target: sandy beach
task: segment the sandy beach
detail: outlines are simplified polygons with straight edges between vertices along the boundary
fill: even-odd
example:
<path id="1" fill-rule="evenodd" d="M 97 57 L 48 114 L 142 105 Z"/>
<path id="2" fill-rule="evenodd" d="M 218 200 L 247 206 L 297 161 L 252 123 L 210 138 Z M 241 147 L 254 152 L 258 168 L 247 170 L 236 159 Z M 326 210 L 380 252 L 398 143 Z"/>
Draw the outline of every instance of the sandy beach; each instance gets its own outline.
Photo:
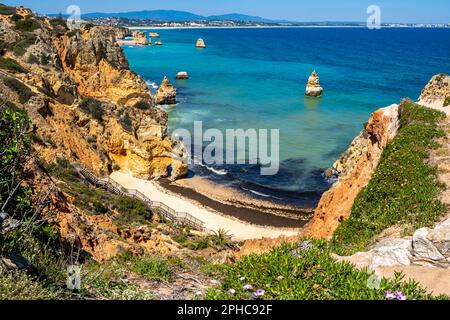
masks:
<path id="1" fill-rule="evenodd" d="M 173 209 L 180 212 L 186 212 L 199 219 L 204 222 L 207 229 L 215 231 L 222 228 L 228 231 L 235 241 L 242 241 L 251 239 L 270 238 L 276 238 L 280 236 L 296 236 L 300 230 L 301 225 L 297 222 L 298 228 L 274 227 L 250 224 L 232 216 L 225 215 L 210 208 L 203 206 L 199 203 L 183 196 L 169 191 L 163 188 L 155 182 L 135 178 L 128 174 L 118 172 L 114 172 L 111 176 L 111 178 L 126 188 L 139 190 L 153 201 L 159 201 L 164 203 Z M 287 219 L 285 224 L 290 224 Z M 237 208 L 235 210 L 246 210 Z M 288 218 L 279 218 L 283 220 Z"/>

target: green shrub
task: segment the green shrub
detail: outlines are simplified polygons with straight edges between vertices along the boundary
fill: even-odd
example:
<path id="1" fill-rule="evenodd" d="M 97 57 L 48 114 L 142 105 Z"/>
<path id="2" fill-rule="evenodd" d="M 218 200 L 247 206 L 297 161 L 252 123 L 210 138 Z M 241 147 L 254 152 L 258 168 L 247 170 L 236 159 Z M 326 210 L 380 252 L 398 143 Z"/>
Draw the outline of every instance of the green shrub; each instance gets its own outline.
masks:
<path id="1" fill-rule="evenodd" d="M 33 34 L 26 34 L 25 36 L 13 45 L 13 51 L 16 56 L 20 57 L 24 55 L 27 51 L 27 50 L 30 46 L 35 44 L 37 37 Z"/>
<path id="2" fill-rule="evenodd" d="M 100 122 L 103 120 L 104 111 L 101 102 L 95 99 L 91 98 L 84 98 L 79 105 L 80 109 L 85 113 L 91 116 L 96 120 Z"/>
<path id="3" fill-rule="evenodd" d="M 133 132 L 133 124 L 131 119 L 127 112 L 119 118 L 121 119 L 119 121 L 123 129 L 129 132 Z"/>
<path id="4" fill-rule="evenodd" d="M 131 265 L 130 270 L 134 272 L 139 275 L 144 276 L 147 280 L 165 281 L 169 281 L 172 274 L 171 268 L 166 260 L 160 257 L 155 255 L 156 256 L 133 258 L 131 261 Z"/>
<path id="5" fill-rule="evenodd" d="M 28 15 L 25 19 L 17 21 L 15 26 L 16 30 L 23 32 L 32 32 L 40 28 L 40 26 L 38 22 L 33 18 L 29 16 Z"/>
<path id="6" fill-rule="evenodd" d="M 0 4 L 0 14 L 3 15 L 12 15 L 16 14 L 17 11 L 15 7 L 4 5 L 5 4 Z"/>
<path id="7" fill-rule="evenodd" d="M 18 14 L 13 14 L 11 18 L 12 21 L 16 22 L 23 19 L 23 16 L 22 16 Z"/>
<path id="8" fill-rule="evenodd" d="M 28 86 L 27 86 L 18 80 L 14 78 L 4 78 L 3 83 L 9 88 L 18 94 L 20 103 L 24 103 L 28 102 L 31 97 L 35 95 Z"/>
<path id="9" fill-rule="evenodd" d="M 124 266 L 124 262 L 118 258 L 114 258 L 99 264 L 101 263 L 94 262 L 87 265 L 82 270 L 83 273 L 82 288 L 80 293 L 82 297 L 93 298 L 101 298 L 111 300 L 151 300 L 154 298 L 152 294 L 142 290 L 136 286 L 123 280 L 126 274 L 126 269 Z"/>
<path id="10" fill-rule="evenodd" d="M 252 299 L 252 293 L 259 289 L 266 290 L 262 299 L 269 300 L 386 300 L 386 291 L 396 292 L 401 291 L 409 300 L 418 299 L 432 299 L 415 281 L 403 282 L 402 276 L 398 274 L 394 280 L 382 279 L 378 290 L 369 285 L 374 274 L 366 270 L 360 270 L 346 262 L 336 262 L 331 255 L 331 247 L 327 241 L 307 241 L 295 245 L 284 245 L 273 250 L 269 253 L 261 255 L 252 255 L 244 257 L 234 265 L 224 266 L 218 270 L 223 276 L 221 288 L 207 290 L 207 299 L 222 300 L 239 300 Z M 251 285 L 252 289 L 245 291 L 244 285 Z M 230 288 L 236 290 L 235 294 L 229 293 Z"/>
<path id="11" fill-rule="evenodd" d="M 30 276 L 24 271 L 6 271 L 0 268 L 0 300 L 51 300 L 56 299 L 58 293 L 47 288 Z"/>
<path id="12" fill-rule="evenodd" d="M 149 103 L 142 101 L 140 101 L 133 105 L 135 106 L 132 107 L 142 110 L 147 110 L 151 108 L 151 105 Z"/>
<path id="13" fill-rule="evenodd" d="M 68 27 L 66 21 L 62 18 L 55 18 L 50 20 L 50 24 L 55 28 L 56 27 L 63 27 L 65 29 L 69 28 Z"/>
<path id="14" fill-rule="evenodd" d="M 433 224 L 445 210 L 445 206 L 440 202 L 439 197 L 442 187 L 437 178 L 437 168 L 425 162 L 428 155 L 429 150 L 436 147 L 435 138 L 443 136 L 443 131 L 438 128 L 438 123 L 445 115 L 441 112 L 420 106 L 405 100 L 402 104 L 401 126 L 397 135 L 384 151 L 379 164 L 369 184 L 357 197 L 353 206 L 350 218 L 342 223 L 335 232 L 333 240 L 337 251 L 342 254 L 349 254 L 366 248 L 371 242 L 374 236 L 379 234 L 388 227 L 398 224 L 409 227 L 410 231 Z"/>
<path id="15" fill-rule="evenodd" d="M 446 97 L 446 98 L 444 102 L 444 107 L 446 107 L 450 106 L 450 96 Z"/>
<path id="16" fill-rule="evenodd" d="M 15 60 L 10 58 L 6 58 L 0 57 L 0 69 L 8 70 L 20 73 L 27 73 L 28 71 L 23 67 Z"/>

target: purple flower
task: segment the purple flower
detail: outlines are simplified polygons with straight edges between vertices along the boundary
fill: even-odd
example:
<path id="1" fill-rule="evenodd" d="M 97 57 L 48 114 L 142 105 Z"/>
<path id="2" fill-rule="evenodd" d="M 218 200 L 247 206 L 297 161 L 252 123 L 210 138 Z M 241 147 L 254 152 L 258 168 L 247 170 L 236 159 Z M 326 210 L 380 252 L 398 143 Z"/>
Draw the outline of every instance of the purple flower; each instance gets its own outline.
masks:
<path id="1" fill-rule="evenodd" d="M 265 290 L 261 289 L 258 289 L 257 291 L 252 294 L 253 298 L 257 299 L 263 297 L 265 294 Z"/>
<path id="2" fill-rule="evenodd" d="M 244 286 L 243 285 L 243 289 L 246 291 L 252 290 L 254 288 L 250 285 L 248 284 Z"/>
<path id="3" fill-rule="evenodd" d="M 236 294 L 236 290 L 234 289 L 229 289 L 228 292 L 233 295 Z"/>
<path id="4" fill-rule="evenodd" d="M 395 291 L 395 295 L 397 299 L 398 300 L 403 301 L 407 300 L 407 298 L 401 291 L 397 291 L 396 293 Z"/>
<path id="5" fill-rule="evenodd" d="M 389 300 L 393 300 L 397 298 L 396 294 L 393 293 L 389 291 L 386 291 L 385 294 L 386 294 L 386 298 Z"/>

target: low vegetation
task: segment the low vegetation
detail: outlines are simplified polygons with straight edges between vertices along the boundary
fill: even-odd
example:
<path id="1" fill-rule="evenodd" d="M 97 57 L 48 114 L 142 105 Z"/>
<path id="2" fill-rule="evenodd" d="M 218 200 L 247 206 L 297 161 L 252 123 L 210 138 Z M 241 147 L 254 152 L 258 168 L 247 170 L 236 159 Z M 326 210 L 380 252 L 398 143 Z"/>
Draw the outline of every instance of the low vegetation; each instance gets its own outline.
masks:
<path id="1" fill-rule="evenodd" d="M 20 103 L 24 103 L 28 102 L 31 97 L 35 95 L 30 88 L 15 78 L 4 78 L 3 81 L 4 84 L 18 95 L 18 96 Z"/>
<path id="2" fill-rule="evenodd" d="M 2 4 L 0 4 L 0 14 L 3 15 L 11 15 L 16 14 L 17 11 L 15 7 L 9 6 Z"/>
<path id="3" fill-rule="evenodd" d="M 22 38 L 12 45 L 12 49 L 14 53 L 17 57 L 21 57 L 22 56 L 27 52 L 28 48 L 36 43 L 36 41 L 37 37 L 33 34 L 29 33 L 22 35 Z"/>
<path id="4" fill-rule="evenodd" d="M 38 22 L 33 18 L 29 16 L 28 16 L 21 20 L 17 21 L 15 26 L 16 30 L 24 32 L 32 32 L 40 28 L 40 26 Z"/>
<path id="5" fill-rule="evenodd" d="M 446 107 L 450 106 L 450 96 L 446 97 L 446 98 L 444 102 L 444 107 Z"/>
<path id="6" fill-rule="evenodd" d="M 225 229 L 221 229 L 208 236 L 201 236 L 191 233 L 189 229 L 180 229 L 172 235 L 172 239 L 188 249 L 196 251 L 211 248 L 221 251 L 235 247 L 235 243 L 233 242 L 231 237 Z"/>
<path id="7" fill-rule="evenodd" d="M 220 300 L 249 300 L 254 299 L 277 300 L 385 300 L 389 297 L 388 292 L 397 293 L 398 298 L 411 300 L 416 299 L 432 299 L 417 283 L 410 281 L 405 283 L 399 273 L 394 280 L 381 279 L 378 286 L 376 277 L 369 270 L 359 270 L 349 263 L 336 262 L 331 255 L 333 247 L 326 241 L 311 241 L 306 239 L 296 245 L 283 245 L 266 254 L 246 256 L 234 265 L 224 266 L 220 272 L 223 276 L 221 287 L 208 290 L 207 299 Z"/>
<path id="8" fill-rule="evenodd" d="M 101 122 L 103 118 L 104 112 L 101 102 L 95 99 L 91 98 L 84 98 L 79 105 L 79 107 L 82 111 L 88 115 L 92 116 L 97 121 Z"/>
<path id="9" fill-rule="evenodd" d="M 151 105 L 149 103 L 142 101 L 140 101 L 133 105 L 135 106 L 132 107 L 142 110 L 147 110 L 151 108 Z"/>
<path id="10" fill-rule="evenodd" d="M 429 150 L 438 147 L 435 139 L 445 134 L 438 126 L 438 122 L 446 115 L 440 112 L 414 104 L 410 101 L 403 101 L 402 106 L 401 126 L 399 132 L 383 153 L 379 164 L 369 184 L 358 196 L 355 201 L 350 218 L 341 224 L 335 233 L 333 241 L 338 251 L 343 254 L 350 254 L 366 248 L 371 242 L 373 238 L 387 228 L 394 225 L 399 224 L 405 227 L 407 233 L 419 228 L 432 225 L 441 215 L 445 208 L 438 198 L 443 187 L 437 178 L 437 167 L 426 162 L 429 154 Z"/>
<path id="11" fill-rule="evenodd" d="M 28 71 L 23 67 L 15 60 L 10 58 L 6 58 L 0 57 L 0 69 L 21 73 L 27 73 Z"/>
<path id="12" fill-rule="evenodd" d="M 152 213 L 141 201 L 124 196 L 115 195 L 101 188 L 94 187 L 81 177 L 72 165 L 66 159 L 57 159 L 57 163 L 46 165 L 47 170 L 57 179 L 61 181 L 60 187 L 62 191 L 74 197 L 76 206 L 82 209 L 88 214 L 95 215 L 117 212 L 117 215 L 110 215 L 118 226 L 139 226 L 151 223 Z"/>
<path id="13" fill-rule="evenodd" d="M 0 268 L 0 300 L 52 300 L 57 298 L 58 291 L 47 288 L 24 271 L 11 270 L 7 271 Z"/>

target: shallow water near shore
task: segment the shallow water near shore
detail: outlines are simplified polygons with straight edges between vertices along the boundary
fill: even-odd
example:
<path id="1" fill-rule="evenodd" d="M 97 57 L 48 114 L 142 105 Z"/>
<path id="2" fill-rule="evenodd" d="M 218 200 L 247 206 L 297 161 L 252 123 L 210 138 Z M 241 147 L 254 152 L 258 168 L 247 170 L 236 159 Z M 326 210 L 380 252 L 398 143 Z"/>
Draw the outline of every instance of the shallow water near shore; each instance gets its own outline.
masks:
<path id="1" fill-rule="evenodd" d="M 234 165 L 206 166 L 200 163 L 194 164 L 191 169 L 196 174 L 226 185 L 234 186 L 256 197 L 303 207 L 314 207 L 321 194 L 331 185 L 322 176 L 323 171 L 330 166 L 348 146 L 374 110 L 397 102 L 403 97 L 417 99 L 423 87 L 434 74 L 450 71 L 450 29 L 394 29 L 372 30 L 353 28 L 263 28 L 259 29 L 202 29 L 158 30 L 164 45 L 148 47 L 123 46 L 133 69 L 150 84 L 159 83 L 166 74 L 178 89 L 178 104 L 167 108 L 169 115 L 169 131 L 181 128 L 192 130 L 194 121 L 203 121 L 204 130 L 209 128 L 228 129 L 280 129 L 280 172 L 274 176 L 260 176 L 258 166 L 238 166 Z M 318 73 L 325 91 L 324 96 L 318 99 L 304 98 L 305 86 L 310 73 L 315 69 Z M 186 81 L 176 81 L 173 76 L 180 71 L 187 71 L 192 79 Z M 195 42 L 199 37 L 205 40 L 208 49 L 195 49 Z"/>

